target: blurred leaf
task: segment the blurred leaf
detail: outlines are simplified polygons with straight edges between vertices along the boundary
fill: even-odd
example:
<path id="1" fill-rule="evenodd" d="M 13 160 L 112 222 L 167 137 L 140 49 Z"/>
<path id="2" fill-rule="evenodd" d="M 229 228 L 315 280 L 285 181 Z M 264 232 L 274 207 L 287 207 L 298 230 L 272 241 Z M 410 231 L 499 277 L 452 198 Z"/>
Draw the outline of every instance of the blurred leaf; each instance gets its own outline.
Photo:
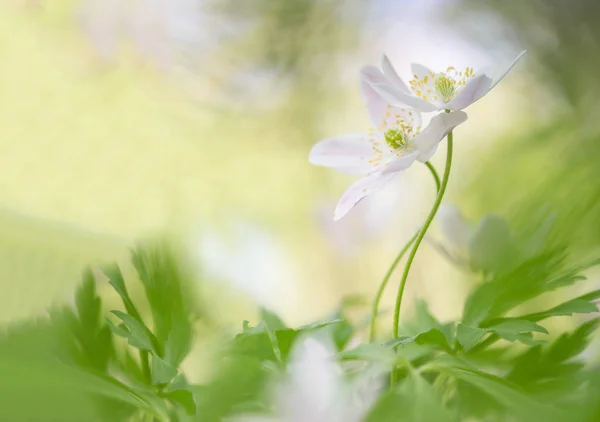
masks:
<path id="1" fill-rule="evenodd" d="M 261 318 L 271 330 L 275 331 L 278 330 L 283 330 L 287 328 L 287 327 L 279 317 L 279 316 L 265 308 L 261 308 L 260 313 Z"/>
<path id="2" fill-rule="evenodd" d="M 469 255 L 471 258 L 471 262 L 475 269 L 486 272 L 495 273 L 506 271 L 513 267 L 516 261 L 517 255 L 517 251 L 508 225 L 505 219 L 499 216 L 492 214 L 488 214 L 481 219 L 476 228 L 469 242 Z"/>
<path id="3" fill-rule="evenodd" d="M 140 248 L 132 254 L 132 260 L 144 287 L 153 317 L 155 338 L 155 353 L 161 356 L 173 367 L 177 367 L 190 351 L 192 338 L 191 315 L 193 305 L 191 301 L 192 295 L 187 292 L 189 282 L 185 276 L 182 269 L 167 246 L 159 245 L 155 247 Z"/>
<path id="4" fill-rule="evenodd" d="M 543 383 L 547 385 L 548 381 L 554 378 L 566 381 L 566 377 L 572 375 L 581 368 L 581 364 L 569 361 L 582 352 L 588 344 L 590 336 L 598 324 L 598 320 L 592 320 L 582 325 L 572 333 L 564 333 L 546 348 L 539 346 L 531 348 L 515 358 L 513 363 L 513 367 L 507 378 L 512 381 L 531 389 L 536 384 Z"/>
<path id="5" fill-rule="evenodd" d="M 152 383 L 156 385 L 157 384 L 165 384 L 170 382 L 178 373 L 177 369 L 172 367 L 169 363 L 154 354 L 152 357 Z"/>
<path id="6" fill-rule="evenodd" d="M 109 283 L 115 290 L 118 293 L 122 300 L 126 310 L 129 314 L 141 320 L 141 317 L 129 295 L 124 279 L 121 272 L 119 268 L 116 264 L 111 265 L 103 266 L 102 270 L 109 279 Z"/>
<path id="7" fill-rule="evenodd" d="M 128 338 L 130 333 L 126 325 L 122 323 L 118 325 L 118 326 L 113 323 L 110 319 L 106 318 L 106 322 L 111 331 L 116 335 L 117 335 L 123 338 Z"/>
<path id="8" fill-rule="evenodd" d="M 127 338 L 130 345 L 139 349 L 151 351 L 152 353 L 157 354 L 156 347 L 155 349 L 156 338 L 145 325 L 145 324 L 135 317 L 118 310 L 113 310 L 112 313 L 123 321 L 129 330 L 128 336 Z"/>
<path id="9" fill-rule="evenodd" d="M 433 328 L 427 331 L 408 338 L 400 339 L 395 340 L 396 345 L 405 346 L 413 342 L 419 345 L 428 345 L 436 347 L 443 350 L 447 352 L 451 352 L 452 348 L 448 342 L 446 336 L 443 332 L 436 328 Z"/>
<path id="10" fill-rule="evenodd" d="M 536 332 L 548 334 L 548 331 L 534 322 L 525 319 L 507 318 L 499 322 L 495 323 L 486 328 L 488 330 L 494 332 L 503 338 L 510 341 L 516 341 L 521 333 Z"/>
<path id="11" fill-rule="evenodd" d="M 362 344 L 352 349 L 343 351 L 339 355 L 341 360 L 360 360 L 393 364 L 397 361 L 397 356 L 393 349 L 388 346 L 374 343 L 369 344 Z"/>
<path id="12" fill-rule="evenodd" d="M 366 418 L 366 422 L 388 422 L 405 421 L 409 422 L 418 421 L 453 421 L 456 419 L 452 414 L 450 410 L 443 405 L 442 399 L 437 391 L 421 376 L 415 372 L 411 372 L 398 388 L 392 389 L 384 393 L 376 403 Z"/>
<path id="13" fill-rule="evenodd" d="M 193 393 L 188 390 L 179 389 L 163 394 L 163 396 L 167 398 L 173 402 L 180 404 L 185 410 L 188 415 L 194 415 L 196 412 L 196 405 Z"/>
<path id="14" fill-rule="evenodd" d="M 237 356 L 233 358 L 227 357 L 221 361 L 221 365 L 209 383 L 198 388 L 196 396 L 197 400 L 197 414 L 202 416 L 202 422 L 221 422 L 243 404 L 254 402 L 261 393 L 267 380 L 266 373 L 262 370 L 262 366 L 257 359 L 245 356 Z"/>
<path id="15" fill-rule="evenodd" d="M 461 361 L 454 358 L 450 360 L 448 356 L 443 356 L 444 359 L 437 359 L 431 363 L 431 367 L 443 372 L 447 372 L 461 380 L 470 384 L 479 389 L 491 397 L 515 415 L 524 420 L 531 420 L 532 417 L 539 418 L 545 418 L 556 415 L 557 409 L 543 405 L 530 398 L 520 390 L 517 386 L 499 377 L 479 371 L 467 366 Z"/>
<path id="16" fill-rule="evenodd" d="M 500 317 L 513 308 L 541 294 L 573 283 L 585 278 L 577 274 L 594 263 L 570 268 L 562 270 L 565 254 L 558 249 L 535 257 L 525 262 L 507 274 L 495 275 L 490 281 L 482 283 L 471 294 L 465 303 L 463 323 L 473 326 L 480 326 L 487 321 Z"/>
<path id="17" fill-rule="evenodd" d="M 518 317 L 524 319 L 532 321 L 538 321 L 555 316 L 570 316 L 575 313 L 589 313 L 598 311 L 598 306 L 594 301 L 600 298 L 600 290 L 597 290 L 558 305 L 545 311 L 530 314 Z"/>
<path id="18" fill-rule="evenodd" d="M 485 335 L 488 331 L 484 329 L 470 326 L 465 324 L 459 323 L 457 326 L 457 338 L 459 342 L 462 346 L 465 352 L 467 352 L 481 340 Z"/>

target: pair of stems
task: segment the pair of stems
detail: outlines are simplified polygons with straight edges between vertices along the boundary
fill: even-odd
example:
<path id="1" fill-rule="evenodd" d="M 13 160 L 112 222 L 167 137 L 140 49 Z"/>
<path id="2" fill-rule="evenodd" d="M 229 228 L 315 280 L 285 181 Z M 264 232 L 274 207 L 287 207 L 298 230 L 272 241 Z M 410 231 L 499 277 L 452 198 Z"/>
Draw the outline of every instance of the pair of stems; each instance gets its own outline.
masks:
<path id="1" fill-rule="evenodd" d="M 436 184 L 437 194 L 434 204 L 422 228 L 412 237 L 398 254 L 382 280 L 373 302 L 369 338 L 371 342 L 375 340 L 376 322 L 381 298 L 392 274 L 399 262 L 407 251 L 412 247 L 404 269 L 397 294 L 395 306 L 393 330 L 394 338 L 399 338 L 399 327 L 400 313 L 403 295 L 407 279 L 413 262 L 419 247 L 438 210 L 446 190 L 449 178 L 452 160 L 453 150 L 453 133 L 449 132 L 447 138 L 447 152 L 444 173 L 441 182 L 435 168 L 428 162 L 425 163 L 433 175 Z"/>

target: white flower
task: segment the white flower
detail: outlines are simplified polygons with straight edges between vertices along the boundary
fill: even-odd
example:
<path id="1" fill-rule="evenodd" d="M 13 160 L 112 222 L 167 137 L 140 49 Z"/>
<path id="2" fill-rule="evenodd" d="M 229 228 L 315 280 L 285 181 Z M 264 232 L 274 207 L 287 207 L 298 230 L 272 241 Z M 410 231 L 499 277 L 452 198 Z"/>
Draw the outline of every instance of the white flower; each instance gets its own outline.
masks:
<path id="1" fill-rule="evenodd" d="M 389 103 L 398 107 L 410 107 L 423 112 L 430 112 L 440 110 L 462 110 L 480 99 L 499 83 L 526 52 L 522 51 L 510 65 L 505 68 L 498 70 L 476 72 L 472 67 L 467 67 L 463 70 L 458 70 L 451 66 L 444 71 L 435 72 L 420 64 L 412 64 L 411 68 L 414 79 L 410 80 L 408 85 L 399 77 L 387 57 L 383 55 L 382 66 L 382 72 L 373 66 L 367 66 L 362 71 L 362 78 L 379 94 Z"/>
<path id="2" fill-rule="evenodd" d="M 428 161 L 435 152 L 440 141 L 453 129 L 468 119 L 464 112 L 443 113 L 436 115 L 425 129 L 421 131 L 421 116 L 419 112 L 410 109 L 394 107 L 388 103 L 363 79 L 361 83 L 362 93 L 375 128 L 366 133 L 349 134 L 320 141 L 312 149 L 309 155 L 309 161 L 313 164 L 333 168 L 342 172 L 366 176 L 353 184 L 343 195 L 336 208 L 334 219 L 339 220 L 363 198 L 385 186 L 397 177 L 417 160 L 423 162 Z"/>
<path id="3" fill-rule="evenodd" d="M 307 337 L 295 347 L 290 361 L 285 379 L 274 386 L 272 398 L 273 402 L 273 410 L 271 415 L 245 415 L 235 418 L 229 422 L 361 422 L 376 399 L 379 391 L 380 384 L 369 377 L 359 378 L 353 382 L 347 381 L 342 370 L 335 360 L 335 351 L 330 343 L 313 337 Z"/>

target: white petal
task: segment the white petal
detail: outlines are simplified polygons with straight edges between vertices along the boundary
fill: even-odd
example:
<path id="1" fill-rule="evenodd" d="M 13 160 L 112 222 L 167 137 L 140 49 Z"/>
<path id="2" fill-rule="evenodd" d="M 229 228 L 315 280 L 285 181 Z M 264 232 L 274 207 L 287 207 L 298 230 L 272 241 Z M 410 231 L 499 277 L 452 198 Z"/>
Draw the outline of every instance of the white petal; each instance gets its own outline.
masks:
<path id="1" fill-rule="evenodd" d="M 294 346 L 291 361 L 288 365 L 288 378 L 287 383 L 279 388 L 276 394 L 279 394 L 278 403 L 282 408 L 281 413 L 286 416 L 283 420 L 302 420 L 313 421 L 326 420 L 325 416 L 334 404 L 343 385 L 340 369 L 335 359 L 336 354 L 331 344 L 315 337 L 307 337 Z"/>
<path id="2" fill-rule="evenodd" d="M 323 140 L 314 145 L 309 154 L 309 162 L 316 165 L 332 168 L 350 174 L 366 174 L 373 170 L 373 166 L 367 162 L 373 154 L 371 143 L 367 139 L 369 135 L 363 134 L 348 134 L 337 137 Z"/>
<path id="3" fill-rule="evenodd" d="M 373 88 L 383 99 L 387 104 L 391 104 L 392 106 L 403 107 L 407 106 L 423 112 L 437 111 L 437 107 L 418 97 L 403 91 L 390 82 L 379 70 L 372 66 L 367 66 L 361 70 L 361 78 Z"/>
<path id="4" fill-rule="evenodd" d="M 411 70 L 412 74 L 417 76 L 420 79 L 424 79 L 422 78 L 430 73 L 434 73 L 428 68 L 427 67 L 417 63 L 413 63 L 412 65 L 411 63 Z"/>
<path id="5" fill-rule="evenodd" d="M 464 253 L 468 250 L 469 241 L 473 231 L 473 227 L 467 221 L 457 207 L 449 204 L 443 204 L 438 211 L 438 219 L 442 233 L 455 250 Z"/>
<path id="6" fill-rule="evenodd" d="M 410 153 L 406 153 L 399 156 L 396 156 L 385 164 L 382 170 L 382 174 L 397 172 L 406 169 L 412 165 L 417 158 L 420 152 L 415 151 Z"/>
<path id="7" fill-rule="evenodd" d="M 413 143 L 419 152 L 418 161 L 425 162 L 433 155 L 432 150 L 434 150 L 442 139 L 452 130 L 457 126 L 467 120 L 467 114 L 461 111 L 455 111 L 457 112 L 445 113 L 440 113 L 433 118 L 430 123 L 413 141 Z"/>
<path id="8" fill-rule="evenodd" d="M 516 57 L 510 65 L 500 72 L 493 76 L 493 81 L 491 85 L 490 90 L 498 84 L 508 73 L 515 65 L 526 52 L 526 50 L 524 50 Z"/>
<path id="9" fill-rule="evenodd" d="M 395 172 L 386 174 L 376 173 L 367 176 L 359 180 L 353 184 L 345 191 L 337 205 L 334 216 L 334 220 L 338 220 L 345 216 L 349 210 L 353 208 L 357 204 L 364 198 L 374 192 L 382 188 L 400 174 L 400 172 Z"/>
<path id="10" fill-rule="evenodd" d="M 458 93 L 456 97 L 446 104 L 445 108 L 452 110 L 460 110 L 472 104 L 489 92 L 492 81 L 487 75 L 482 74 L 470 80 L 462 90 Z"/>
<path id="11" fill-rule="evenodd" d="M 383 55 L 382 62 L 382 68 L 384 76 L 393 84 L 397 86 L 398 88 L 406 93 L 410 93 L 408 86 L 404 82 L 397 74 L 394 68 L 386 55 Z"/>
<path id="12" fill-rule="evenodd" d="M 388 82 L 378 69 L 370 66 L 369 67 L 365 67 L 361 73 L 362 76 L 360 81 L 360 85 L 363 98 L 373 125 L 377 128 L 381 126 L 385 119 L 385 114 L 388 104 L 373 88 L 367 80 L 377 81 L 384 84 Z"/>

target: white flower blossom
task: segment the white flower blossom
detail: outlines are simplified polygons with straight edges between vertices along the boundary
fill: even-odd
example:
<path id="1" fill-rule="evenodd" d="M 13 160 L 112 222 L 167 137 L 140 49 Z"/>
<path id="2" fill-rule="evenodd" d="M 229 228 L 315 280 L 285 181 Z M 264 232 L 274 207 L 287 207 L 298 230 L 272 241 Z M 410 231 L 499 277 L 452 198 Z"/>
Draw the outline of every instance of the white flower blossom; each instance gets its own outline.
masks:
<path id="1" fill-rule="evenodd" d="M 412 64 L 411 68 L 413 76 L 408 85 L 400 78 L 386 56 L 383 56 L 382 65 L 382 71 L 372 66 L 365 67 L 362 71 L 362 78 L 388 103 L 397 107 L 411 107 L 422 112 L 431 112 L 441 110 L 451 110 L 455 111 L 464 109 L 484 96 L 502 80 L 525 53 L 524 50 L 505 68 L 476 71 L 471 67 L 457 69 L 451 66 L 442 71 L 435 72 L 420 64 Z"/>
<path id="2" fill-rule="evenodd" d="M 416 160 L 424 162 L 430 159 L 437 149 L 438 145 L 445 136 L 458 125 L 466 121 L 467 117 L 464 112 L 441 113 L 433 117 L 427 127 L 421 131 L 421 115 L 418 111 L 393 106 L 385 101 L 363 78 L 361 82 L 361 88 L 374 128 L 367 133 L 348 134 L 320 141 L 312 149 L 309 155 L 309 161 L 313 164 L 332 168 L 347 173 L 365 176 L 356 182 L 344 193 L 335 210 L 334 219 L 339 220 L 362 199 L 385 186 L 409 168 Z"/>
<path id="3" fill-rule="evenodd" d="M 285 379 L 275 385 L 271 397 L 273 402 L 272 411 L 269 415 L 243 415 L 234 418 L 228 422 L 362 422 L 378 396 L 381 385 L 376 378 L 364 376 L 353 381 L 346 380 L 345 375 L 335 359 L 335 350 L 331 344 L 315 337 L 307 337 L 295 346 L 288 367 Z"/>

